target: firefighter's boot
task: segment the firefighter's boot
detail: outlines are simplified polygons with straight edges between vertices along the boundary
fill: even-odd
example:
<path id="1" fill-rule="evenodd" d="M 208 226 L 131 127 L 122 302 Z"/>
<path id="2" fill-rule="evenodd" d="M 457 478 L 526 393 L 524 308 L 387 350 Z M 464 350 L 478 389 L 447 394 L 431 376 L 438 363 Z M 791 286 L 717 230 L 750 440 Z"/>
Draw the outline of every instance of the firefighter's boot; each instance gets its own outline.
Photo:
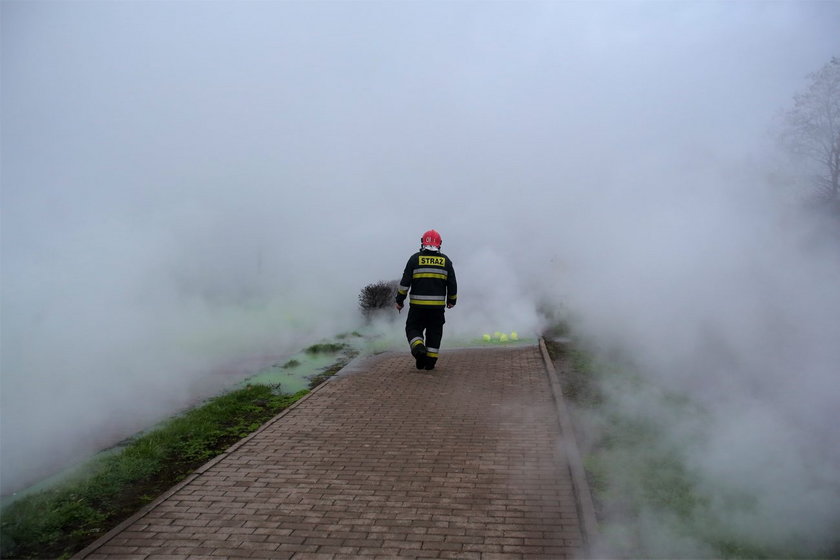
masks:
<path id="1" fill-rule="evenodd" d="M 416 367 L 419 371 L 426 367 L 427 355 L 427 350 L 425 345 L 421 342 L 412 343 L 411 352 L 415 358 L 416 362 Z"/>

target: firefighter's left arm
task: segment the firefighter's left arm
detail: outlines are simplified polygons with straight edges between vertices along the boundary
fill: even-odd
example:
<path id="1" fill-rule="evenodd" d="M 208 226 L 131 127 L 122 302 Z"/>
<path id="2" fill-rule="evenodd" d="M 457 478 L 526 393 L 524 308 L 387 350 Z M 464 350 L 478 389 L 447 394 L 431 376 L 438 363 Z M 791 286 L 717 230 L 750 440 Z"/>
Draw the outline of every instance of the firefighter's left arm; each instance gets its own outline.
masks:
<path id="1" fill-rule="evenodd" d="M 451 308 L 455 306 L 457 302 L 457 282 L 454 268 L 450 259 L 447 259 L 447 267 L 448 271 L 447 278 L 447 308 Z"/>

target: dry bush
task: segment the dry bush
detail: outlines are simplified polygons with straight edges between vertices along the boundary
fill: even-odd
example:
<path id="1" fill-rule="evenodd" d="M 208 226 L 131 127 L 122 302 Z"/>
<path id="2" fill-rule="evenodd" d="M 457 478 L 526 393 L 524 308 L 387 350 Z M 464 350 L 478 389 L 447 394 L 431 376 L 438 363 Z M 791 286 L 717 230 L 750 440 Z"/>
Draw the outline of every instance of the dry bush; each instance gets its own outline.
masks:
<path id="1" fill-rule="evenodd" d="M 363 315 L 366 320 L 371 320 L 377 315 L 391 308 L 395 302 L 395 298 L 399 283 L 395 280 L 390 281 L 381 281 L 366 285 L 361 291 L 358 297 L 360 309 Z"/>

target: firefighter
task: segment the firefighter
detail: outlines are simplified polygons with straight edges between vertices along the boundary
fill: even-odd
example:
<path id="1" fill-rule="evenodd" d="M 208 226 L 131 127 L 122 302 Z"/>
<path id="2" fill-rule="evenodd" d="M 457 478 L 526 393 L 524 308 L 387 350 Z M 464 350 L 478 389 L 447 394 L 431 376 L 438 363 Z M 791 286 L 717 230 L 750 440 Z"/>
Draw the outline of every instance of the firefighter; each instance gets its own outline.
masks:
<path id="1" fill-rule="evenodd" d="M 457 298 L 457 286 L 455 273 L 451 259 L 439 251 L 443 242 L 440 235 L 436 230 L 429 230 L 422 235 L 420 251 L 412 255 L 407 262 L 396 297 L 396 307 L 398 311 L 402 310 L 407 296 L 410 304 L 405 330 L 411 352 L 415 359 L 417 369 L 433 370 L 437 361 L 443 332 L 445 309 L 450 309 L 455 306 Z"/>

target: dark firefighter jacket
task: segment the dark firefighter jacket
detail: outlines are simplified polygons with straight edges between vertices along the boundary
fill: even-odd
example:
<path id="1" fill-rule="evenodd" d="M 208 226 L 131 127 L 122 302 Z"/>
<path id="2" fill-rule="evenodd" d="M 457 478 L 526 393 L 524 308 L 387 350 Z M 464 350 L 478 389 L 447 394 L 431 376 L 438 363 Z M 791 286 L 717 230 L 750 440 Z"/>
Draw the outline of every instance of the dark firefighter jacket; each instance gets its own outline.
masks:
<path id="1" fill-rule="evenodd" d="M 405 268 L 396 297 L 396 302 L 401 305 L 408 296 L 411 305 L 426 308 L 439 308 L 444 309 L 447 304 L 455 306 L 457 297 L 457 285 L 454 268 L 450 259 L 446 255 L 434 251 L 422 250 L 410 257 Z"/>

